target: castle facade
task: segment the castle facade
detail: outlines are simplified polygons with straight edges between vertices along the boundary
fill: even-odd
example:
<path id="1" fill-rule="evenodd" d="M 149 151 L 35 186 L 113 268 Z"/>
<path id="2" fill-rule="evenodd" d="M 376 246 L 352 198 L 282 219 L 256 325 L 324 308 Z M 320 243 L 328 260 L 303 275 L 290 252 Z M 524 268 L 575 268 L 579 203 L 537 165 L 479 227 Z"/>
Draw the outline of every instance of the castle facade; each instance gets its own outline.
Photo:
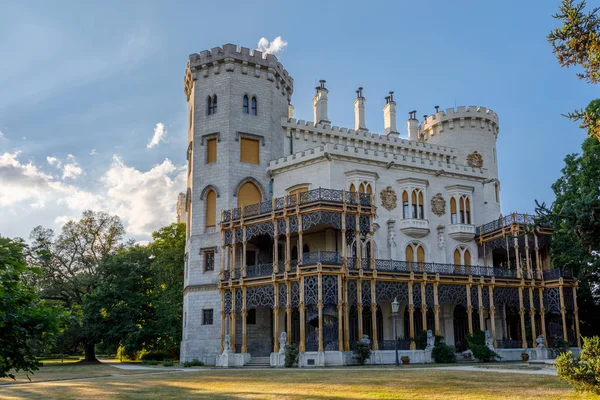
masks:
<path id="1" fill-rule="evenodd" d="M 550 269 L 549 248 L 552 229 L 523 214 L 501 214 L 496 143 L 499 132 L 498 115 L 487 107 L 471 106 L 440 110 L 420 121 L 412 110 L 407 121 L 407 135 L 401 135 L 396 125 L 396 105 L 392 92 L 383 101 L 384 133 L 370 133 L 365 120 L 366 99 L 359 87 L 354 101 L 355 125 L 352 129 L 333 126 L 328 117 L 329 92 L 324 80 L 315 88 L 313 121 L 295 120 L 291 103 L 294 81 L 275 56 L 228 44 L 190 56 L 183 84 L 189 107 L 187 194 L 179 199 L 178 209 L 187 226 L 184 294 L 184 321 L 181 360 L 202 359 L 206 364 L 241 365 L 268 356 L 272 365 L 278 365 L 281 345 L 298 344 L 301 365 L 341 365 L 351 363 L 351 351 L 357 342 L 367 336 L 373 350 L 372 363 L 391 363 L 396 345 L 415 362 L 430 361 L 421 340 L 429 330 L 459 350 L 465 350 L 467 334 L 484 330 L 504 359 L 519 358 L 522 351 L 532 351 L 540 334 L 546 344 L 558 337 L 579 346 L 575 280 L 566 270 Z M 400 308 L 394 317 L 391 305 L 396 300 Z"/>

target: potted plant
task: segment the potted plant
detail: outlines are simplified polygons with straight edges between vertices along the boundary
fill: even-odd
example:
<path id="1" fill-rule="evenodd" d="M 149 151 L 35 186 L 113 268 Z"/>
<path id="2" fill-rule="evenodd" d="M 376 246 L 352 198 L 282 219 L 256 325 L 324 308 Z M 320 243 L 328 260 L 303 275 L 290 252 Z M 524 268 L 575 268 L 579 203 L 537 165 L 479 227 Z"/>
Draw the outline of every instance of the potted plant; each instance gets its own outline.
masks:
<path id="1" fill-rule="evenodd" d="M 529 360 L 529 354 L 525 352 L 521 353 L 521 355 L 522 361 L 526 361 L 525 362 Z"/>
<path id="2" fill-rule="evenodd" d="M 409 364 L 410 359 L 409 356 L 403 356 L 402 355 L 401 360 L 404 365 Z"/>

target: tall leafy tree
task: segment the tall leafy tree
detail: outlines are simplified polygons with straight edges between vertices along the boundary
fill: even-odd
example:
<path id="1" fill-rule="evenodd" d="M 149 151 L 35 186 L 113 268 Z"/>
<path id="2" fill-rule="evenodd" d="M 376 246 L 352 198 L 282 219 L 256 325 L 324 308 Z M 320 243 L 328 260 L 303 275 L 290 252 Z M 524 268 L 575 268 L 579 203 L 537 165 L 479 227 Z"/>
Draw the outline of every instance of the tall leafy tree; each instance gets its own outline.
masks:
<path id="1" fill-rule="evenodd" d="M 575 0 L 563 0 L 558 13 L 552 16 L 561 22 L 561 26 L 554 29 L 548 34 L 547 38 L 560 65 L 566 67 L 580 66 L 584 73 L 577 73 L 577 77 L 593 84 L 600 82 L 600 19 L 597 14 L 600 8 L 594 8 L 590 11 L 586 11 L 586 1 L 581 1 L 576 3 Z M 591 136 L 596 136 L 600 141 L 600 104 L 593 102 L 584 110 L 576 110 L 566 116 L 576 121 L 581 121 L 581 126 L 588 129 Z"/>
<path id="2" fill-rule="evenodd" d="M 34 228 L 30 236 L 33 247 L 44 251 L 47 256 L 35 261 L 42 273 L 37 283 L 40 288 L 41 298 L 57 301 L 69 309 L 78 311 L 82 310 L 87 296 L 94 291 L 100 278 L 99 265 L 108 255 L 113 254 L 123 247 L 124 228 L 118 216 L 113 216 L 103 212 L 94 212 L 89 210 L 84 212 L 82 218 L 77 221 L 70 221 L 63 226 L 61 233 L 57 237 L 53 230 L 44 228 L 40 226 Z M 85 324 L 81 324 L 77 330 L 78 338 L 84 346 L 86 361 L 95 360 L 95 332 L 86 328 Z"/>
<path id="3" fill-rule="evenodd" d="M 35 358 L 36 350 L 44 347 L 50 343 L 53 335 L 59 331 L 62 312 L 58 308 L 45 305 L 39 298 L 34 287 L 25 284 L 23 278 L 25 274 L 38 272 L 26 266 L 24 252 L 26 247 L 21 240 L 11 240 L 0 236 L 0 378 L 7 377 L 14 378 L 14 372 L 25 371 L 29 373 L 38 369 L 38 364 Z"/>

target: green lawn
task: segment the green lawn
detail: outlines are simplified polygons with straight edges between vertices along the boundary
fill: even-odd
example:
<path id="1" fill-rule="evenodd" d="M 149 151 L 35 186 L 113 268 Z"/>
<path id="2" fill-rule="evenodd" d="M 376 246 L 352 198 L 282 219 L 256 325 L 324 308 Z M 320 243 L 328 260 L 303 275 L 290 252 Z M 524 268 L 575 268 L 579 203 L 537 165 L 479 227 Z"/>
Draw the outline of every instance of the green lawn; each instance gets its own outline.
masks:
<path id="1" fill-rule="evenodd" d="M 315 400 L 334 399 L 452 399 L 483 400 L 499 399 L 503 400 L 518 399 L 598 399 L 590 394 L 578 394 L 553 376 L 487 372 L 457 371 L 433 369 L 395 369 L 345 368 L 347 369 L 303 370 L 272 369 L 268 370 L 236 369 L 222 370 L 212 369 L 195 371 L 187 373 L 179 372 L 160 374 L 148 374 L 147 370 L 135 375 L 95 378 L 86 380 L 50 382 L 0 387 L 0 398 L 7 399 L 30 398 L 49 399 L 68 399 L 83 398 L 106 399 L 190 398 L 199 399 L 311 399 Z M 103 365 L 81 366 L 77 374 L 106 374 L 105 368 L 111 368 L 112 373 L 128 373 Z"/>

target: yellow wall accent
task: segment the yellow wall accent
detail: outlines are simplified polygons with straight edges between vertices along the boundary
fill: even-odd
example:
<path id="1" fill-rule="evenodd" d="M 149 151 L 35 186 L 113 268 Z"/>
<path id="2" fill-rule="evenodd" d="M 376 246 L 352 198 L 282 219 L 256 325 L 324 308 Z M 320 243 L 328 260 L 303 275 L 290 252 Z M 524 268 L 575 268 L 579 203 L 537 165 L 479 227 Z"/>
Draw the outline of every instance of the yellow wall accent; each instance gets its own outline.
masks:
<path id="1" fill-rule="evenodd" d="M 250 205 L 260 203 L 262 199 L 260 190 L 258 188 L 254 183 L 250 182 L 245 182 L 240 188 L 238 192 L 238 207 L 241 207 Z"/>
<path id="2" fill-rule="evenodd" d="M 212 227 L 216 226 L 216 194 L 214 190 L 209 190 L 206 196 L 206 227 Z"/>
<path id="3" fill-rule="evenodd" d="M 206 163 L 213 163 L 217 161 L 217 139 L 210 139 L 206 141 L 207 145 L 207 159 Z"/>
<path id="4" fill-rule="evenodd" d="M 259 150 L 259 141 L 254 139 L 240 138 L 240 161 L 248 163 L 258 164 L 260 163 Z"/>

